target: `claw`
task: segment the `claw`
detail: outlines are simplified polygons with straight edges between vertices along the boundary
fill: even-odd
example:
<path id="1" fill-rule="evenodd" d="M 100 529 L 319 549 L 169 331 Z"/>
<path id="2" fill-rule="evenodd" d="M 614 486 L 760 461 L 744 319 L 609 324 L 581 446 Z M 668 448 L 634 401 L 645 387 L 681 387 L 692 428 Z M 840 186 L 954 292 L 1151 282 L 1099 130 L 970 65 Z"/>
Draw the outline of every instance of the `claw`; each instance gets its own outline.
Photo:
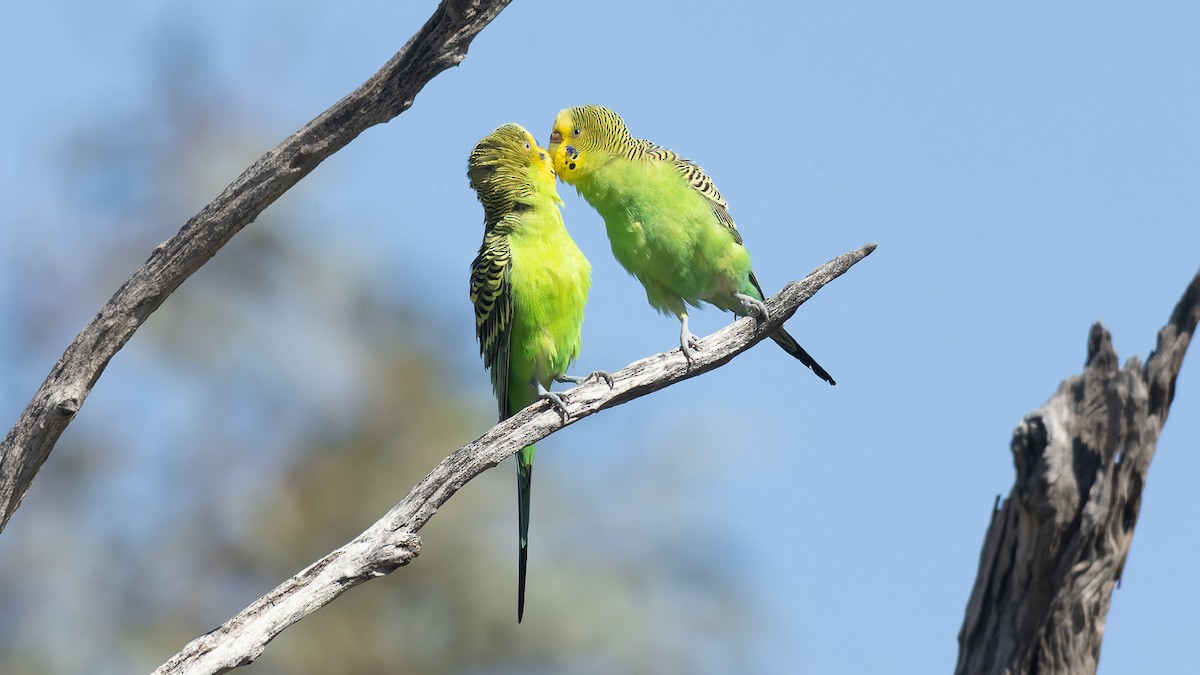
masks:
<path id="1" fill-rule="evenodd" d="M 570 383 L 578 385 L 592 379 L 600 379 L 605 381 L 611 389 L 614 385 L 614 379 L 607 371 L 597 370 L 584 377 L 574 376 L 564 374 L 555 378 L 555 381 L 563 383 Z"/>
<path id="2" fill-rule="evenodd" d="M 559 413 L 564 423 L 569 419 L 569 415 L 565 402 L 560 395 L 545 388 L 539 382 L 535 382 L 537 389 L 538 398 L 548 400 L 551 404 Z"/>
<path id="3" fill-rule="evenodd" d="M 743 316 L 756 316 L 764 321 L 769 320 L 769 314 L 764 302 L 744 293 L 734 292 L 733 297 L 741 302 L 744 312 Z"/>
<path id="4" fill-rule="evenodd" d="M 690 368 L 694 360 L 692 349 L 701 350 L 703 347 L 701 340 L 688 329 L 688 318 L 686 314 L 680 314 L 679 317 L 681 325 L 680 334 L 680 348 Z"/>
<path id="5" fill-rule="evenodd" d="M 610 389 L 614 387 L 614 379 L 611 374 L 606 371 L 601 370 L 597 370 L 592 372 L 582 380 L 584 381 L 593 379 L 602 380 L 608 385 Z"/>

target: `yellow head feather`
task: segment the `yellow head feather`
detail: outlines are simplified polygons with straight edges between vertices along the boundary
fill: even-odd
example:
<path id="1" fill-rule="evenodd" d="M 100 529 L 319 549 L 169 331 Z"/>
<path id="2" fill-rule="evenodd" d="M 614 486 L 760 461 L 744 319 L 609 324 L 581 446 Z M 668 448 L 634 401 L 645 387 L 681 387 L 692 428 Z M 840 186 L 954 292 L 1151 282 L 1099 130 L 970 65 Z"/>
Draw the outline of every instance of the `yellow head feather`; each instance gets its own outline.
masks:
<path id="1" fill-rule="evenodd" d="M 515 204 L 526 201 L 536 195 L 560 202 L 554 183 L 554 172 L 546 150 L 538 146 L 533 136 L 522 126 L 510 123 L 499 127 L 476 144 L 468 159 L 468 178 L 485 210 L 485 220 L 490 225 L 513 209 Z"/>
<path id="2" fill-rule="evenodd" d="M 604 156 L 617 156 L 628 155 L 629 149 L 635 142 L 623 119 L 611 109 L 596 105 L 587 105 L 561 110 L 555 120 L 548 146 L 555 171 L 565 182 L 573 184 L 587 175 Z"/>

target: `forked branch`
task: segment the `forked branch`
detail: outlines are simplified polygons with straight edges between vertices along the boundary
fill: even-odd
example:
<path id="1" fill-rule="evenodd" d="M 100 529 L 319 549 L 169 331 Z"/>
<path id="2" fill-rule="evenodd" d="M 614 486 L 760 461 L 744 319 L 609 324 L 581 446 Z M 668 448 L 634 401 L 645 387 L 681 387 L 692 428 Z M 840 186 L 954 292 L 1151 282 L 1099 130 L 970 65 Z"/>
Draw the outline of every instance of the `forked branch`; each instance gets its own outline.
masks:
<path id="1" fill-rule="evenodd" d="M 436 75 L 464 59 L 471 40 L 512 0 L 443 0 L 429 20 L 389 62 L 365 83 L 261 157 L 167 241 L 159 245 L 69 345 L 0 446 L 0 532 L 6 525 L 57 441 L 77 413 L 110 360 L 163 301 L 246 225 L 323 161 L 373 125 L 386 122 L 408 109 L 419 91 Z"/>
<path id="2" fill-rule="evenodd" d="M 1195 275 L 1158 337 L 1156 348 L 1143 367 L 1135 356 L 1120 368 L 1108 331 L 1096 323 L 1089 334 L 1085 367 L 1081 375 L 1069 377 L 1043 406 L 1027 415 L 1016 428 L 1011 446 L 1017 478 L 1008 498 L 993 511 L 983 546 L 978 575 L 959 636 L 958 675 L 1079 675 L 1095 673 L 1113 589 L 1119 581 L 1132 541 L 1150 463 L 1170 408 L 1183 359 L 1200 317 L 1200 274 Z"/>

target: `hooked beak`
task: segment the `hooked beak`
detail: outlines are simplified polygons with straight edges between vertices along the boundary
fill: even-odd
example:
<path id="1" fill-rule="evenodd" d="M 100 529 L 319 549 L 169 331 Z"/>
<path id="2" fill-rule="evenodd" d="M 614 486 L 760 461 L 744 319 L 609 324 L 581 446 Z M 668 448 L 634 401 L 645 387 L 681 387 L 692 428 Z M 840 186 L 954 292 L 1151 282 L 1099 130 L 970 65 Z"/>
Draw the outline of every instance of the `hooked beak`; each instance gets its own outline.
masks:
<path id="1" fill-rule="evenodd" d="M 553 146 L 562 142 L 562 135 L 560 131 L 554 130 L 550 136 L 549 144 Z"/>

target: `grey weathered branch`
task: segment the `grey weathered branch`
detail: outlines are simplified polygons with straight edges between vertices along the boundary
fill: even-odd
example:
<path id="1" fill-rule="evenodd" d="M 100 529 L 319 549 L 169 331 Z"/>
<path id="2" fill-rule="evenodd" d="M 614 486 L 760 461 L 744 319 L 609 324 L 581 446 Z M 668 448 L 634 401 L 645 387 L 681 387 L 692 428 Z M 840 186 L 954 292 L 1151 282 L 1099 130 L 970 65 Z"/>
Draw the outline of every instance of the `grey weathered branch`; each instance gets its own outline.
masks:
<path id="1" fill-rule="evenodd" d="M 1015 431 L 1011 446 L 1017 477 L 1009 497 L 993 514 L 984 542 L 978 576 L 969 601 L 959 639 L 958 675 L 1073 675 L 1095 673 L 1113 588 L 1119 581 L 1132 540 L 1147 472 L 1173 399 L 1178 372 L 1200 316 L 1200 276 L 1196 274 L 1159 335 L 1156 348 L 1143 367 L 1135 356 L 1120 369 L 1109 332 L 1097 323 L 1090 331 L 1085 371 L 1064 381 L 1047 403 L 1024 418 Z"/>
<path id="2" fill-rule="evenodd" d="M 541 401 L 500 423 L 479 438 L 446 457 L 397 504 L 355 539 L 319 560 L 256 601 L 220 627 L 188 643 L 185 648 L 154 672 L 158 675 L 217 673 L 251 663 L 278 633 L 328 603 L 350 587 L 388 573 L 412 560 L 421 551 L 417 532 L 449 498 L 473 478 L 523 448 L 583 418 L 717 368 L 762 340 L 792 316 L 800 305 L 875 249 L 873 243 L 828 262 L 766 301 L 771 319 L 764 322 L 744 318 L 706 337 L 690 368 L 678 348 L 640 360 L 614 373 L 613 386 L 591 380 L 562 394 L 569 416 L 564 420 L 549 403 Z"/>
<path id="3" fill-rule="evenodd" d="M 76 414 L 108 363 L 164 300 L 246 225 L 323 161 L 371 126 L 389 121 L 410 107 L 416 95 L 432 77 L 464 60 L 471 40 L 512 0 L 443 0 L 428 21 L 391 60 L 365 83 L 261 157 L 167 241 L 159 245 L 144 264 L 119 289 L 69 345 L 0 446 L 0 532 L 6 525 L 60 436 Z"/>

